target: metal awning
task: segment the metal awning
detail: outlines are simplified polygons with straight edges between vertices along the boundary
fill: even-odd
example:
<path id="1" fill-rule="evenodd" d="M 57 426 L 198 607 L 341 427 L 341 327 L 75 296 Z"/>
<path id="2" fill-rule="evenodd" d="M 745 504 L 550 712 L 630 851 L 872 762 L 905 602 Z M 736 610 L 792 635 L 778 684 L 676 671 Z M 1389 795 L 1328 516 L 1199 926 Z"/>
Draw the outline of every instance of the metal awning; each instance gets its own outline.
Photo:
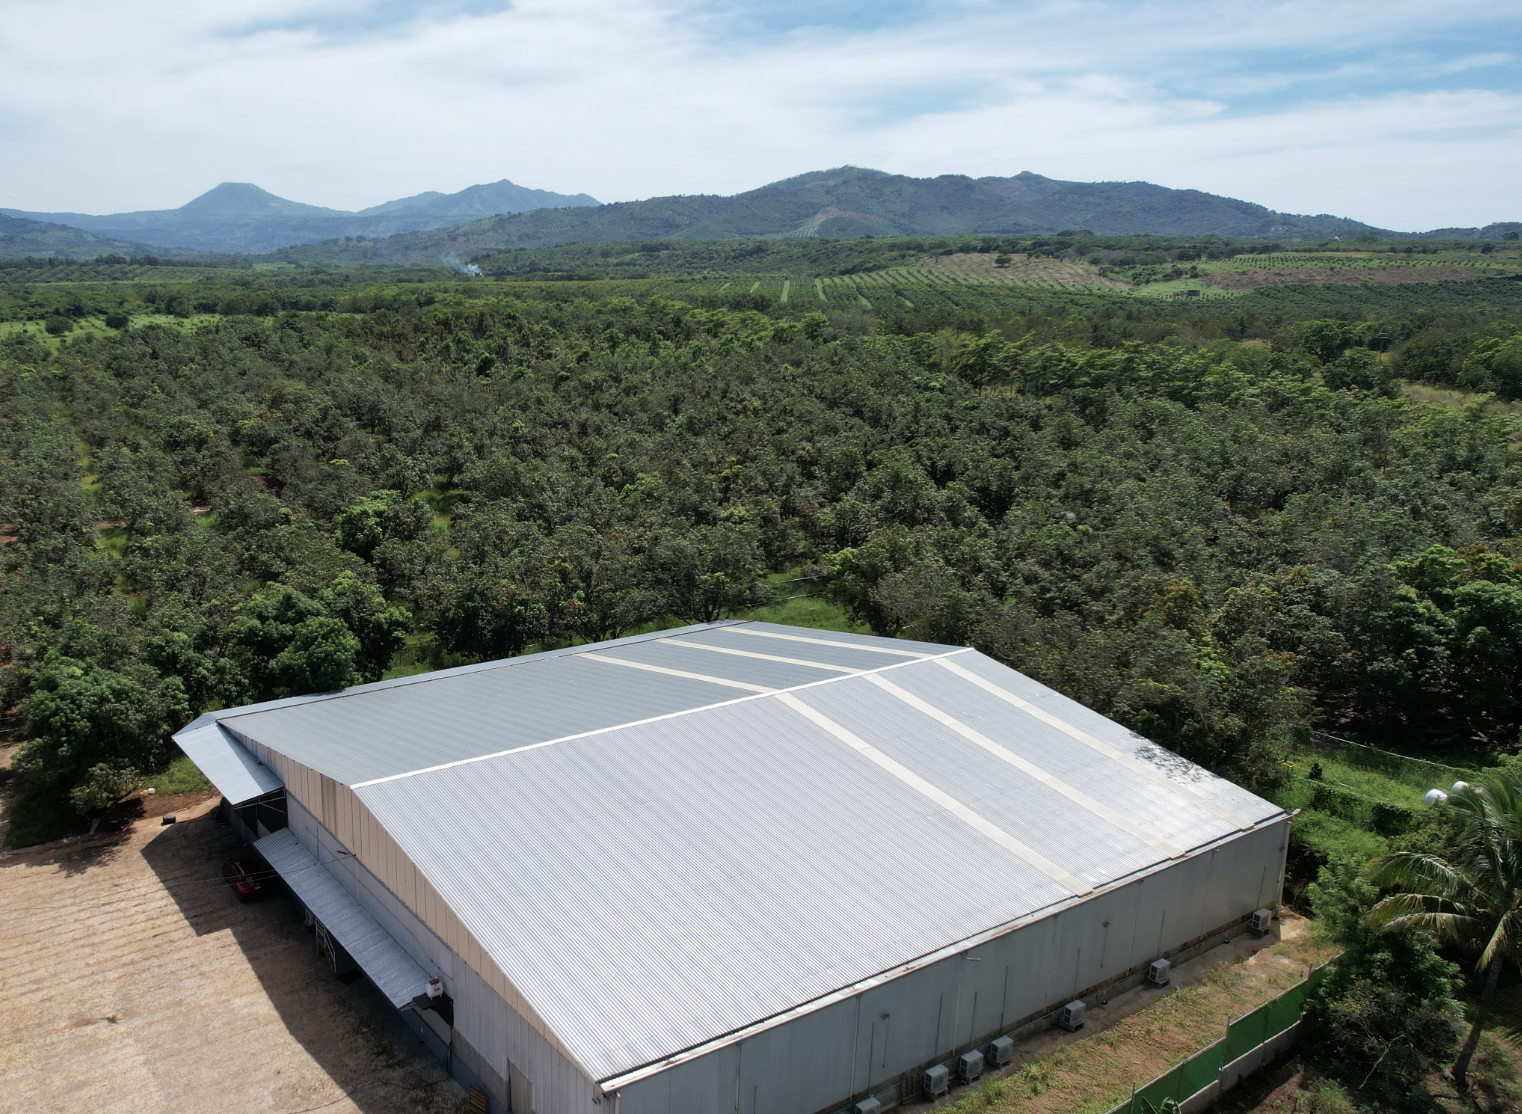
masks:
<path id="1" fill-rule="evenodd" d="M 284 787 L 283 782 L 275 772 L 261 763 L 218 724 L 213 723 L 207 726 L 182 732 L 174 738 L 183 751 L 231 804 L 237 806 Z"/>
<path id="2" fill-rule="evenodd" d="M 399 1009 L 426 991 L 428 975 L 358 902 L 340 882 L 303 847 L 288 827 L 256 841 L 254 846 L 388 999 Z"/>

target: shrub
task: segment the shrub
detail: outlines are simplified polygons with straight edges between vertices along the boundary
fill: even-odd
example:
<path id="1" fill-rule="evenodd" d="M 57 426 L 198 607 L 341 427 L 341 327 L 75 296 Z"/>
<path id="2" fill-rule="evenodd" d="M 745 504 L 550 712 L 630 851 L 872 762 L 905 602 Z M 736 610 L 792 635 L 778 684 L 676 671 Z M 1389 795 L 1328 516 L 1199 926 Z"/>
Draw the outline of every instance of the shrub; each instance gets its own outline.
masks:
<path id="1" fill-rule="evenodd" d="M 1461 1011 L 1452 994 L 1458 968 L 1438 955 L 1431 937 L 1411 929 L 1382 932 L 1369 926 L 1365 918 L 1380 894 L 1351 864 L 1341 863 L 1322 868 L 1318 881 L 1309 888 L 1316 918 L 1344 947 L 1344 953 L 1308 1001 L 1305 1017 L 1311 1035 L 1308 1045 L 1313 1063 L 1329 1077 L 1368 1097 L 1380 1111 L 1426 1110 L 1432 1104 L 1422 1081 L 1455 1052 Z"/>
<path id="2" fill-rule="evenodd" d="M 70 791 L 70 800 L 76 812 L 81 816 L 98 815 L 135 792 L 141 782 L 141 777 L 137 770 L 130 767 L 115 767 L 102 762 L 91 768 L 83 781 Z"/>

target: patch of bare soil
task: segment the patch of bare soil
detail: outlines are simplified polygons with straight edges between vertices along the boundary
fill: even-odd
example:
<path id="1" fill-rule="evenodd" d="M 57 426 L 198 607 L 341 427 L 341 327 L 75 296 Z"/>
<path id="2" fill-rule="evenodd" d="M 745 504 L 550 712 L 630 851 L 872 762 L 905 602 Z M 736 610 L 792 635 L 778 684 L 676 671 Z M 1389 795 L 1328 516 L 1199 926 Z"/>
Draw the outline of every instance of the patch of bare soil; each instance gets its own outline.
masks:
<path id="1" fill-rule="evenodd" d="M 388 1002 L 364 979 L 341 985 L 322 965 L 295 903 L 280 895 L 242 905 L 221 879 L 221 863 L 244 849 L 238 838 L 215 822 L 214 799 L 184 802 L 167 798 L 144 809 L 177 812 L 179 823 L 165 827 L 154 815 L 134 821 L 120 832 L 70 839 L 53 845 L 0 854 L 0 938 L 5 941 L 0 987 L 0 1112 L 166 1112 L 242 1111 L 281 1114 L 318 1110 L 340 1114 L 461 1114 L 465 1101 L 458 1087 L 409 1032 Z"/>
<path id="2" fill-rule="evenodd" d="M 1493 276 L 1467 268 L 1433 266 L 1429 267 L 1398 267 L 1358 269 L 1315 267 L 1210 272 L 1199 276 L 1201 281 L 1227 291 L 1245 291 L 1273 285 L 1296 284 L 1340 285 L 1385 284 L 1403 284 L 1423 282 L 1466 281 Z"/>

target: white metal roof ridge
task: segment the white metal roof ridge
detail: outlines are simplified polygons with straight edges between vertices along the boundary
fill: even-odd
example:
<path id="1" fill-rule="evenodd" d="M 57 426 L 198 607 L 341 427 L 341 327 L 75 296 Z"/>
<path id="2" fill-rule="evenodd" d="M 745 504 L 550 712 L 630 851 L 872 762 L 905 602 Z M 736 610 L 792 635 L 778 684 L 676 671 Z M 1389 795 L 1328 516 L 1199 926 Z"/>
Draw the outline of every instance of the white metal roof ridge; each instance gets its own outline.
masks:
<path id="1" fill-rule="evenodd" d="M 780 689 L 762 691 L 731 699 L 642 719 L 589 730 L 526 745 L 361 782 L 348 787 L 355 791 L 371 786 L 485 761 L 622 730 L 670 720 L 741 703 L 769 698 L 929 661 L 975 652 L 969 647 L 959 647 L 935 656 L 917 656 L 912 660 L 898 661 L 847 675 L 825 678 Z M 654 668 L 620 659 L 606 658 L 592 652 L 584 652 L 578 656 L 639 667 Z"/>
<path id="2" fill-rule="evenodd" d="M 789 692 L 777 694 L 779 700 L 893 776 L 1072 893 L 1086 896 L 1094 891 L 1092 887 L 949 794 L 907 768 L 851 731 Z"/>
<path id="3" fill-rule="evenodd" d="M 638 644 L 672 636 L 742 626 L 755 620 L 726 619 L 633 635 L 589 645 L 560 647 L 555 649 L 384 680 L 327 692 L 305 694 L 226 709 L 204 712 L 180 731 L 186 731 L 222 721 L 294 707 L 369 694 L 428 682 L 529 665 L 567 656 L 579 656 L 594 645 L 603 648 Z"/>
<path id="4" fill-rule="evenodd" d="M 687 1062 L 781 1025 L 797 1017 L 813 1013 L 952 956 L 969 951 L 1036 922 L 1095 899 L 1104 894 L 1145 879 L 1173 866 L 1175 860 L 1162 860 L 1105 883 L 1084 894 L 1077 894 L 1025 912 L 1014 918 L 942 946 L 924 954 L 724 1034 L 719 1035 L 665 1057 L 597 1081 L 604 1093 L 610 1093 L 681 1063 Z M 1201 855 L 1217 846 L 1241 837 L 1246 830 L 1257 830 L 1288 819 L 1288 814 L 1281 808 L 1273 814 L 1253 823 L 1249 829 L 1230 831 L 1186 851 L 1184 858 Z"/>
<path id="5" fill-rule="evenodd" d="M 733 628 L 736 632 L 754 636 L 831 646 L 875 653 L 916 658 L 922 660 L 944 655 L 927 654 L 922 651 L 900 650 L 877 646 L 871 646 L 829 639 L 823 639 L 797 635 L 787 635 L 775 632 L 745 629 L 744 624 L 736 624 Z"/>
<path id="6" fill-rule="evenodd" d="M 766 694 L 777 691 L 771 687 L 748 682 L 643 662 L 639 662 L 602 653 L 589 651 L 578 656 L 586 660 L 606 663 L 726 687 Z"/>

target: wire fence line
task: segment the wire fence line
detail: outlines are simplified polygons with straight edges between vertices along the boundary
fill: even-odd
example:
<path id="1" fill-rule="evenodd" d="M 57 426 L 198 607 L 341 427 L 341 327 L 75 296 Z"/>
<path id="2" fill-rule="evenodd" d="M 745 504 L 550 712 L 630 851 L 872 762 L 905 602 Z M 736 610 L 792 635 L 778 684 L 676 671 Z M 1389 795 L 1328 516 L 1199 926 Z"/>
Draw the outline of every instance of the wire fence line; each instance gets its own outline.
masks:
<path id="1" fill-rule="evenodd" d="M 1371 745 L 1340 738 L 1326 733 L 1314 732 L 1309 749 L 1320 751 L 1361 766 L 1388 771 L 1422 776 L 1428 779 L 1441 779 L 1459 780 L 1476 777 L 1480 771 L 1474 768 L 1460 767 L 1389 751 Z"/>

